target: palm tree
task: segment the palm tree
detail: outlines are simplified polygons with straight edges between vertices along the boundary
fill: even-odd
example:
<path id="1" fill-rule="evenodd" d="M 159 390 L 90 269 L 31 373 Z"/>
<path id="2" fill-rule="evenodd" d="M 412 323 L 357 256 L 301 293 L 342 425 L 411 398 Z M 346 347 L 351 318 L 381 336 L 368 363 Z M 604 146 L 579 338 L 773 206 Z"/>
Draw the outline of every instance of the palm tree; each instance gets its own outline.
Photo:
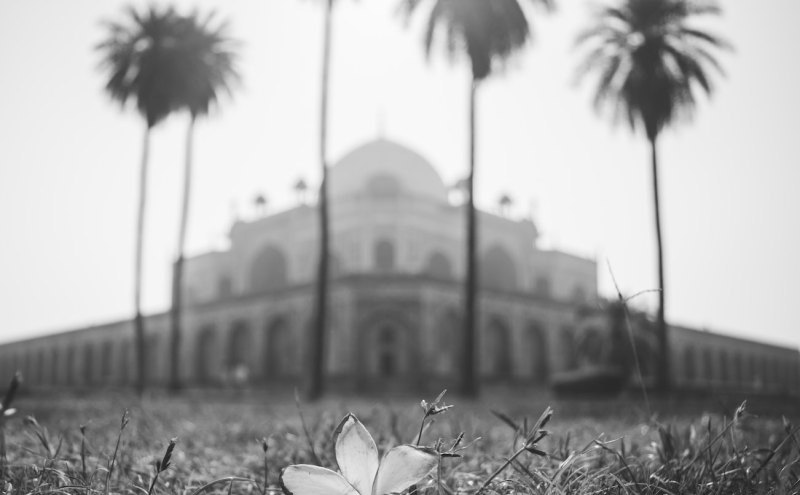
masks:
<path id="1" fill-rule="evenodd" d="M 139 197 L 135 243 L 134 324 L 137 364 L 136 390 L 141 394 L 145 388 L 144 323 L 141 310 L 141 280 L 147 174 L 148 168 L 150 135 L 153 128 L 179 107 L 177 89 L 181 74 L 176 70 L 177 54 L 174 49 L 179 18 L 171 8 L 161 11 L 152 7 L 141 15 L 132 8 L 127 10 L 129 24 L 108 23 L 109 36 L 96 47 L 102 52 L 101 66 L 110 72 L 105 88 L 112 98 L 124 105 L 131 99 L 135 100 L 137 109 L 145 121 L 139 183 Z"/>
<path id="2" fill-rule="evenodd" d="M 424 42 L 426 54 L 430 54 L 436 33 L 444 34 L 447 54 L 452 58 L 463 48 L 471 64 L 471 75 L 469 97 L 469 171 L 466 179 L 467 203 L 466 207 L 467 241 L 465 296 L 465 308 L 461 392 L 469 397 L 478 394 L 477 373 L 477 361 L 475 352 L 477 312 L 476 300 L 478 283 L 477 278 L 477 222 L 474 201 L 475 167 L 475 154 L 476 94 L 481 82 L 491 75 L 498 65 L 523 48 L 529 38 L 531 29 L 521 3 L 517 0 L 430 0 L 434 3 L 428 19 Z M 408 19 L 425 0 L 402 0 L 401 7 Z M 552 0 L 529 0 L 550 9 L 553 4 Z"/>
<path id="3" fill-rule="evenodd" d="M 223 23 L 215 27 L 211 26 L 214 16 L 214 12 L 202 19 L 195 12 L 180 19 L 178 35 L 176 68 L 181 75 L 178 102 L 181 107 L 188 110 L 190 118 L 186 136 L 185 161 L 181 214 L 178 236 L 178 255 L 174 265 L 173 288 L 173 301 L 171 314 L 170 377 L 171 388 L 176 389 L 180 388 L 180 362 L 181 322 L 183 295 L 183 271 L 185 256 L 185 244 L 189 213 L 189 202 L 191 189 L 193 138 L 195 123 L 198 117 L 206 116 L 211 106 L 218 101 L 219 92 L 223 90 L 230 94 L 230 83 L 239 77 L 234 67 L 235 55 L 230 47 L 231 42 L 224 34 L 226 25 Z"/>
<path id="4" fill-rule="evenodd" d="M 328 174 L 327 149 L 327 134 L 330 61 L 332 30 L 332 19 L 334 0 L 324 0 L 325 4 L 323 27 L 323 46 L 320 112 L 319 158 L 321 170 L 321 181 L 318 200 L 320 219 L 319 223 L 320 237 L 317 280 L 315 294 L 315 313 L 308 357 L 308 377 L 306 387 L 306 396 L 312 400 L 318 399 L 324 393 L 324 359 L 326 347 L 326 331 L 329 279 L 329 243 Z"/>
<path id="5" fill-rule="evenodd" d="M 665 296 L 663 246 L 659 199 L 657 141 L 662 131 L 680 117 L 691 115 L 696 103 L 695 91 L 699 87 L 710 96 L 712 87 L 708 72 L 708 65 L 721 73 L 722 69 L 713 53 L 714 49 L 729 48 L 728 43 L 716 36 L 687 25 L 688 20 L 694 16 L 720 13 L 719 7 L 710 3 L 702 3 L 691 0 L 624 0 L 620 7 L 605 7 L 598 12 L 594 26 L 578 36 L 578 44 L 593 43 L 579 71 L 579 75 L 595 71 L 600 75 L 593 101 L 596 108 L 609 103 L 613 108 L 616 116 L 625 118 L 633 131 L 643 130 L 650 146 L 658 264 L 659 302 L 656 327 L 660 358 L 660 364 L 656 378 L 656 388 L 665 393 L 669 388 L 670 370 L 667 327 L 665 320 Z"/>

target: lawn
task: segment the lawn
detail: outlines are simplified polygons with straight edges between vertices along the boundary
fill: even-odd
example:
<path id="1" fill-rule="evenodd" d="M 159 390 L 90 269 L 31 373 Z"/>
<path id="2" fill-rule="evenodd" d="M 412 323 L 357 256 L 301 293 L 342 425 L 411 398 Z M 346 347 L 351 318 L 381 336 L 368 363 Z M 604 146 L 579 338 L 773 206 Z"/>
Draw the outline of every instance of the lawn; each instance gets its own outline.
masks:
<path id="1" fill-rule="evenodd" d="M 457 457 L 442 457 L 440 468 L 415 488 L 422 493 L 473 493 L 524 444 L 537 419 L 550 404 L 554 411 L 544 438 L 515 459 L 486 486 L 485 493 L 796 493 L 800 484 L 800 438 L 797 434 L 798 413 L 797 402 L 751 399 L 746 412 L 735 417 L 739 397 L 657 401 L 650 405 L 652 412 L 637 398 L 602 401 L 556 400 L 543 391 L 520 393 L 496 390 L 473 402 L 446 395 L 442 403 L 455 406 L 428 419 L 420 443 L 446 452 L 463 431 Z M 251 480 L 217 484 L 203 490 L 240 493 L 280 492 L 279 479 L 281 468 L 298 463 L 318 464 L 335 469 L 333 432 L 346 413 L 353 412 L 370 431 L 382 452 L 394 445 L 415 442 L 424 413 L 419 396 L 392 399 L 344 397 L 301 405 L 302 421 L 291 392 L 190 391 L 176 397 L 157 392 L 142 400 L 116 391 L 83 395 L 28 393 L 15 400 L 16 413 L 4 421 L 7 456 L 5 492 L 21 495 L 31 493 L 148 493 L 157 461 L 161 460 L 170 439 L 178 438 L 169 468 L 160 474 L 153 489 L 155 493 L 192 493 L 209 482 L 230 476 Z M 129 421 L 120 436 L 121 418 L 127 409 Z M 115 463 L 106 489 L 108 468 L 112 457 Z M 114 455 L 118 436 L 121 444 Z"/>

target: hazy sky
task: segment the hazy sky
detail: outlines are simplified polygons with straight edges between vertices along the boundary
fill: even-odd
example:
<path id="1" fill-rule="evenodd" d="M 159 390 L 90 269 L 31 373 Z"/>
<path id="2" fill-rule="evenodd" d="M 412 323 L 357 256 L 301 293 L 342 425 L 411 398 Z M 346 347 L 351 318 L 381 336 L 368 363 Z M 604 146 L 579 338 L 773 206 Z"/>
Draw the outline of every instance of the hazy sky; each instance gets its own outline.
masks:
<path id="1" fill-rule="evenodd" d="M 101 19 L 119 19 L 126 2 L 105 0 L 0 2 L 0 342 L 132 315 L 133 242 L 142 121 L 132 109 L 122 110 L 106 96 L 94 46 L 106 35 Z M 715 98 L 701 102 L 694 120 L 666 133 L 660 144 L 669 319 L 673 322 L 800 347 L 800 221 L 800 132 L 800 72 L 798 62 L 800 3 L 795 0 L 725 1 L 725 16 L 701 22 L 734 43 L 737 51 L 720 55 L 728 78 L 718 78 Z M 542 245 L 597 258 L 601 292 L 610 296 L 612 287 L 605 262 L 609 260 L 625 293 L 657 287 L 648 152 L 645 141 L 591 110 L 591 79 L 576 86 L 573 73 L 580 57 L 572 42 L 597 2 L 561 0 L 554 15 L 535 14 L 535 42 L 480 91 L 477 189 L 479 205 L 492 209 L 503 192 L 516 199 L 515 216 L 533 215 L 543 235 Z M 265 192 L 273 212 L 296 204 L 291 185 L 301 176 L 315 185 L 322 5 L 316 0 L 220 0 L 176 3 L 181 8 L 215 9 L 230 22 L 230 35 L 240 40 L 242 86 L 196 129 L 196 173 L 189 238 L 191 253 L 223 247 L 234 214 L 247 219 L 256 193 Z M 438 54 L 426 63 L 422 52 L 420 22 L 405 28 L 396 15 L 397 0 L 342 1 L 335 15 L 330 146 L 332 159 L 381 134 L 420 151 L 450 184 L 466 173 L 468 72 L 466 63 L 451 64 Z M 145 309 L 158 312 L 169 305 L 170 262 L 175 256 L 185 116 L 176 116 L 157 128 L 153 138 L 146 248 Z M 655 308 L 654 295 L 638 299 L 641 306 Z"/>

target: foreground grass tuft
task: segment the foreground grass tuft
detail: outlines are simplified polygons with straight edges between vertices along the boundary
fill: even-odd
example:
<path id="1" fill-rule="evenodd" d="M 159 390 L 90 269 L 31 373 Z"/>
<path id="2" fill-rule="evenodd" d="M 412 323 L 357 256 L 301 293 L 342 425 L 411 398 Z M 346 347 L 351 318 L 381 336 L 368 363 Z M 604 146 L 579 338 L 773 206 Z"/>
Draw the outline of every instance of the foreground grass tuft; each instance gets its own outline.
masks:
<path id="1" fill-rule="evenodd" d="M 16 400 L 17 416 L 3 416 L 0 440 L 5 436 L 7 460 L 0 472 L 4 494 L 129 494 L 133 495 L 226 493 L 267 495 L 280 493 L 278 475 L 287 465 L 305 463 L 336 469 L 332 435 L 341 418 L 351 410 L 369 427 L 381 452 L 404 442 L 434 449 L 439 455 L 439 465 L 426 480 L 411 489 L 419 495 L 474 494 L 691 494 L 798 493 L 800 489 L 800 429 L 791 420 L 750 415 L 744 403 L 727 415 L 708 413 L 687 417 L 628 419 L 594 419 L 589 415 L 571 413 L 568 404 L 536 411 L 512 401 L 492 400 L 493 412 L 480 404 L 444 405 L 443 396 L 416 406 L 412 401 L 380 406 L 361 398 L 341 402 L 329 400 L 309 407 L 289 398 L 266 398 L 257 402 L 231 398 L 216 403 L 203 396 L 188 396 L 181 399 L 152 398 L 139 402 L 126 395 L 64 399 L 30 397 Z"/>

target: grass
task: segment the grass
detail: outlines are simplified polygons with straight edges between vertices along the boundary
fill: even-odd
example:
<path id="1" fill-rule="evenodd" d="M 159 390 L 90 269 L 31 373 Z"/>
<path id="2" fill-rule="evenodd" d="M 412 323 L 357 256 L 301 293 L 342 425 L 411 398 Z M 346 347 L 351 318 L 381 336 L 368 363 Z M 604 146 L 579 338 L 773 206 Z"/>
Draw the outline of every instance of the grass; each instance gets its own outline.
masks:
<path id="1" fill-rule="evenodd" d="M 800 489 L 800 440 L 795 417 L 784 420 L 759 401 L 752 404 L 758 417 L 731 404 L 734 398 L 704 402 L 655 401 L 651 406 L 662 414 L 650 417 L 637 400 L 607 401 L 559 401 L 540 393 L 511 395 L 498 390 L 479 403 L 447 398 L 420 406 L 419 398 L 404 398 L 385 403 L 377 399 L 353 398 L 329 399 L 302 407 L 303 422 L 291 394 L 241 394 L 218 392 L 186 394 L 182 397 L 152 396 L 140 401 L 126 394 L 108 393 L 79 397 L 51 393 L 17 398 L 15 415 L 2 419 L 8 459 L 0 489 L 14 495 L 57 493 L 83 494 L 250 493 L 255 494 L 280 493 L 278 479 L 281 469 L 293 463 L 310 463 L 335 468 L 332 433 L 343 416 L 352 410 L 367 427 L 382 450 L 397 444 L 420 442 L 444 452 L 440 466 L 425 483 L 415 487 L 419 494 L 481 493 L 613 493 L 660 494 L 797 493 Z M 544 428 L 535 422 L 550 403 L 555 411 Z M 789 412 L 797 413 L 796 405 L 784 403 Z M 454 407 L 440 411 L 445 403 Z"/>

